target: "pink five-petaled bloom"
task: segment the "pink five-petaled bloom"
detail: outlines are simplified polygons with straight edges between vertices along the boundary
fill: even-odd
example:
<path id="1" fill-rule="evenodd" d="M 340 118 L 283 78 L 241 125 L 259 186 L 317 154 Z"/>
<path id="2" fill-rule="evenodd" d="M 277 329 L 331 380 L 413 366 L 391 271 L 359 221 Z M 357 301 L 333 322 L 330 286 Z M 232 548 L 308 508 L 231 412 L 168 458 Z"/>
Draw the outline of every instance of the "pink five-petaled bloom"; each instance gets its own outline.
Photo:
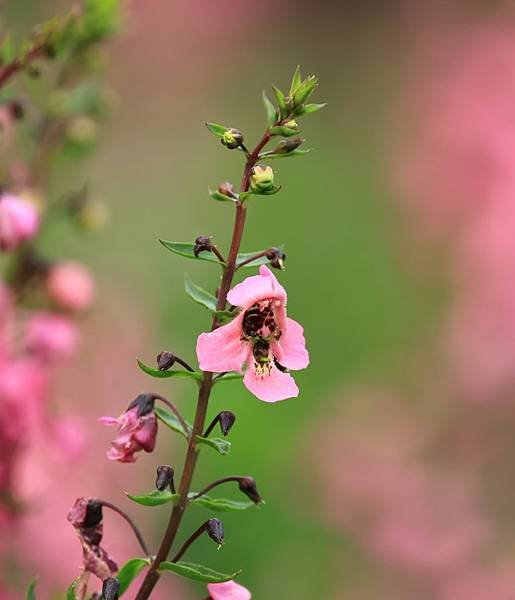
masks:
<path id="1" fill-rule="evenodd" d="M 135 453 L 141 451 L 152 452 L 155 446 L 157 433 L 157 420 L 154 411 L 154 400 L 149 394 L 141 394 L 118 419 L 106 416 L 98 418 L 101 424 L 118 427 L 118 434 L 115 440 L 111 443 L 112 447 L 107 453 L 107 457 L 111 460 L 127 463 L 136 462 Z"/>
<path id="2" fill-rule="evenodd" d="M 251 600 L 251 594 L 249 590 L 232 580 L 221 583 L 211 583 L 206 586 L 212 600 Z"/>
<path id="3" fill-rule="evenodd" d="M 50 361 L 68 357 L 73 354 L 77 346 L 79 335 L 77 327 L 71 320 L 66 317 L 52 313 L 40 312 L 31 317 L 27 324 L 25 340 L 25 345 L 29 351 L 40 358 L 45 361 Z"/>
<path id="4" fill-rule="evenodd" d="M 35 206 L 29 202 L 15 195 L 8 193 L 2 193 L 0 196 L 0 250 L 7 251 L 15 249 L 18 245 L 34 236 L 38 229 L 40 220 L 38 212 Z"/>
<path id="5" fill-rule="evenodd" d="M 298 396 L 299 390 L 293 378 L 285 369 L 300 370 L 309 365 L 309 356 L 305 346 L 303 328 L 295 321 L 286 316 L 287 294 L 269 268 L 263 265 L 260 269 L 259 275 L 249 277 L 232 289 L 227 296 L 228 302 L 235 306 L 240 307 L 241 311 L 233 321 L 209 333 L 202 333 L 197 340 L 197 354 L 201 370 L 213 372 L 242 371 L 243 365 L 247 364 L 243 382 L 249 391 L 263 401 L 272 402 Z"/>
<path id="6" fill-rule="evenodd" d="M 95 293 L 94 286 L 90 273 L 82 264 L 72 261 L 65 261 L 51 268 L 47 277 L 46 285 L 48 293 L 53 300 L 62 307 L 71 310 L 80 311 L 89 308 L 93 301 Z"/>

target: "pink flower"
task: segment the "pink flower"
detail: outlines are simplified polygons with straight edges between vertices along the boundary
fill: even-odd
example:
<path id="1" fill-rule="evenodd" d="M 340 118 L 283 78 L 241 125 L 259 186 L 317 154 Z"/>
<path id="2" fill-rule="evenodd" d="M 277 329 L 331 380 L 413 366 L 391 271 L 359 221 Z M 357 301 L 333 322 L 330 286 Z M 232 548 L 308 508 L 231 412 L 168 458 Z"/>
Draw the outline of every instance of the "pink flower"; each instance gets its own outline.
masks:
<path id="1" fill-rule="evenodd" d="M 127 410 L 118 418 L 104 416 L 98 420 L 105 425 L 118 427 L 118 435 L 112 443 L 112 447 L 107 453 L 108 459 L 123 462 L 136 462 L 135 453 L 141 451 L 152 452 L 155 445 L 157 433 L 157 420 L 154 411 L 154 400 L 151 394 L 140 394 L 129 406 Z"/>
<path id="2" fill-rule="evenodd" d="M 50 270 L 47 280 L 47 290 L 52 299 L 64 308 L 79 311 L 87 309 L 92 303 L 94 299 L 94 287 L 92 279 L 89 272 L 82 264 L 68 260 L 57 265 Z"/>
<path id="3" fill-rule="evenodd" d="M 67 318 L 56 314 L 40 312 L 34 315 L 29 321 L 27 325 L 25 344 L 29 351 L 39 357 L 45 360 L 53 360 L 70 356 L 76 348 L 78 341 L 79 334 L 77 328 L 73 322 Z"/>
<path id="4" fill-rule="evenodd" d="M 251 594 L 249 590 L 232 580 L 221 583 L 211 583 L 206 586 L 212 599 L 213 600 L 251 600 Z"/>
<path id="5" fill-rule="evenodd" d="M 35 207 L 29 202 L 17 196 L 7 193 L 0 194 L 0 250 L 9 251 L 15 249 L 18 245 L 34 236 L 38 230 L 39 224 L 39 216 Z"/>
<path id="6" fill-rule="evenodd" d="M 259 275 L 249 277 L 232 289 L 227 296 L 229 303 L 242 309 L 232 322 L 209 333 L 202 333 L 197 340 L 197 354 L 201 370 L 213 372 L 242 371 L 243 365 L 247 364 L 243 382 L 248 390 L 261 400 L 272 402 L 298 396 L 299 390 L 293 378 L 285 369 L 299 370 L 308 366 L 309 360 L 302 328 L 298 323 L 286 316 L 287 294 L 268 267 L 261 266 Z"/>

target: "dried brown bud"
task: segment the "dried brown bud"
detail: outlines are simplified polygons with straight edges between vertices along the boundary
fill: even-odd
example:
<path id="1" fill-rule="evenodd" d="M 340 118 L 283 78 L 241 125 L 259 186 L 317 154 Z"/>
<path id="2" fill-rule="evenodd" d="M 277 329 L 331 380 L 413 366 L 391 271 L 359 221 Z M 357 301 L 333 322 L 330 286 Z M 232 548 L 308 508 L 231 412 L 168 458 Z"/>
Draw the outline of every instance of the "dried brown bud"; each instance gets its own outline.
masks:
<path id="1" fill-rule="evenodd" d="M 118 594 L 120 586 L 120 582 L 115 578 L 108 578 L 103 581 L 102 590 L 102 600 L 118 600 L 119 595 Z"/>
<path id="2" fill-rule="evenodd" d="M 286 154 L 293 151 L 301 145 L 305 140 L 299 136 L 294 138 L 290 138 L 281 140 L 273 150 L 272 152 L 276 154 Z"/>
<path id="3" fill-rule="evenodd" d="M 266 258 L 270 261 L 270 265 L 274 268 L 284 270 L 284 261 L 286 257 L 286 254 L 282 252 L 279 248 L 274 247 L 267 250 Z"/>
<path id="4" fill-rule="evenodd" d="M 225 182 L 218 185 L 218 191 L 222 194 L 231 198 L 237 198 L 237 196 L 234 192 L 234 186 L 229 182 Z"/>
<path id="5" fill-rule="evenodd" d="M 206 526 L 206 530 L 210 538 L 214 541 L 219 544 L 223 544 L 224 540 L 224 529 L 223 524 L 218 518 L 212 518 L 207 521 Z"/>
<path id="6" fill-rule="evenodd" d="M 227 436 L 230 430 L 234 424 L 236 420 L 236 415 L 230 411 L 223 411 L 218 414 L 218 419 L 223 436 Z"/>
<path id="7" fill-rule="evenodd" d="M 258 492 L 254 478 L 250 477 L 242 477 L 239 481 L 239 489 L 251 500 L 256 504 L 263 502 L 262 498 Z"/>
<path id="8" fill-rule="evenodd" d="M 138 417 L 146 415 L 150 413 L 154 410 L 155 396 L 149 393 L 144 393 L 137 396 L 137 398 L 130 403 L 127 410 L 130 410 L 136 407 L 138 408 Z"/>
<path id="9" fill-rule="evenodd" d="M 166 371 L 170 369 L 174 365 L 175 361 L 175 357 L 171 352 L 167 351 L 163 351 L 158 354 L 156 359 L 159 372 L 160 371 Z"/>
<path id="10" fill-rule="evenodd" d="M 167 465 L 162 465 L 157 468 L 156 487 L 159 491 L 163 491 L 169 486 L 172 492 L 175 493 L 174 478 L 174 470 L 171 466 Z"/>
<path id="11" fill-rule="evenodd" d="M 194 254 L 197 258 L 200 252 L 205 251 L 212 252 L 213 245 L 210 237 L 204 236 L 198 236 L 195 240 L 194 250 Z"/>

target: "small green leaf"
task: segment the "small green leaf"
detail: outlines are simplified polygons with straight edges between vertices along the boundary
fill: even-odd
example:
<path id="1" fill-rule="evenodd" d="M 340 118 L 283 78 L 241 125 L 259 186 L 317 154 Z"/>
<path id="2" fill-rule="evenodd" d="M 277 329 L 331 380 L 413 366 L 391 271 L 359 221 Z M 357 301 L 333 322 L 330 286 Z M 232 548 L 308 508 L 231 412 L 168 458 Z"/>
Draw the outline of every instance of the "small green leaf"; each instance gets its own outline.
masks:
<path id="1" fill-rule="evenodd" d="M 294 73 L 291 84 L 289 92 L 289 96 L 292 96 L 296 89 L 301 85 L 302 81 L 302 79 L 300 71 L 300 66 L 298 65 Z"/>
<path id="2" fill-rule="evenodd" d="M 265 107 L 267 118 L 267 125 L 270 129 L 275 124 L 277 117 L 276 109 L 272 103 L 267 96 L 265 90 L 262 93 L 262 99 Z"/>
<path id="3" fill-rule="evenodd" d="M 243 378 L 243 374 L 235 372 L 227 372 L 222 375 L 215 378 L 214 381 L 215 384 L 219 382 L 226 381 L 236 380 L 240 380 Z"/>
<path id="4" fill-rule="evenodd" d="M 160 406 L 155 406 L 154 411 L 157 417 L 161 422 L 174 431 L 182 435 L 187 439 L 187 436 L 182 426 L 176 417 L 176 416 L 171 413 Z M 187 421 L 186 424 L 191 432 L 192 426 Z"/>
<path id="5" fill-rule="evenodd" d="M 225 310 L 217 310 L 213 311 L 213 316 L 216 317 L 220 324 L 221 323 L 226 323 L 233 319 L 236 315 L 235 312 L 233 312 Z"/>
<path id="6" fill-rule="evenodd" d="M 239 265 L 247 260 L 260 253 L 260 251 L 255 252 L 245 253 L 238 253 L 236 264 Z M 269 261 L 265 255 L 255 260 L 244 265 L 243 268 L 259 266 L 263 264 L 267 264 Z"/>
<path id="7" fill-rule="evenodd" d="M 75 592 L 77 585 L 79 581 L 79 578 L 76 578 L 70 585 L 67 590 L 66 596 L 66 600 L 76 600 Z"/>
<path id="8" fill-rule="evenodd" d="M 188 295 L 197 303 L 207 308 L 212 311 L 216 311 L 217 301 L 216 297 L 199 286 L 194 283 L 186 274 L 185 276 L 185 290 Z"/>
<path id="9" fill-rule="evenodd" d="M 214 123 L 206 122 L 206 125 L 210 132 L 214 134 L 216 136 L 220 138 L 222 138 L 224 134 L 227 130 L 228 128 L 222 125 L 221 125 Z"/>
<path id="10" fill-rule="evenodd" d="M 233 202 L 233 203 L 237 201 L 237 198 L 233 198 L 221 193 L 217 190 L 213 190 L 209 189 L 209 194 L 214 200 L 226 202 Z"/>
<path id="11" fill-rule="evenodd" d="M 159 241 L 164 247 L 173 252 L 184 257 L 197 260 L 203 260 L 224 265 L 213 253 L 206 251 L 200 252 L 198 256 L 195 256 L 194 251 L 194 244 L 187 242 L 172 242 L 160 239 Z"/>
<path id="12" fill-rule="evenodd" d="M 278 135 L 286 137 L 290 137 L 299 133 L 299 131 L 300 130 L 291 128 L 284 126 L 275 126 L 270 129 L 270 133 L 273 135 Z"/>
<path id="13" fill-rule="evenodd" d="M 148 567 L 151 563 L 150 559 L 146 558 L 133 558 L 126 562 L 119 571 L 116 577 L 120 583 L 120 587 L 118 593 L 120 597 L 125 593 L 132 582 L 147 565 Z"/>
<path id="14" fill-rule="evenodd" d="M 202 496 L 191 500 L 192 503 L 197 504 L 205 508 L 218 512 L 224 512 L 236 510 L 245 510 L 256 505 L 250 501 L 238 501 L 222 498 L 213 498 L 203 494 Z M 194 492 L 189 495 L 194 497 Z"/>
<path id="15" fill-rule="evenodd" d="M 279 109 L 281 116 L 286 116 L 287 110 L 286 108 L 285 97 L 284 93 L 278 88 L 274 85 L 272 85 L 272 86 L 274 93 Z"/>
<path id="16" fill-rule="evenodd" d="M 241 572 L 241 570 L 235 572 L 231 574 L 226 574 L 218 572 L 204 566 L 192 563 L 182 561 L 175 563 L 164 561 L 159 565 L 159 571 L 170 571 L 189 579 L 209 583 L 222 583 L 236 578 Z"/>
<path id="17" fill-rule="evenodd" d="M 231 443 L 227 440 L 220 438 L 214 437 L 208 438 L 197 436 L 195 441 L 199 444 L 204 444 L 209 446 L 215 450 L 222 455 L 226 455 L 230 452 Z"/>
<path id="18" fill-rule="evenodd" d="M 15 60 L 16 56 L 16 50 L 14 41 L 13 37 L 11 33 L 7 33 L 2 40 L 0 47 L 0 63 L 5 65 Z"/>
<path id="19" fill-rule="evenodd" d="M 173 494 L 170 490 L 166 489 L 163 491 L 155 490 L 149 493 L 140 495 L 135 495 L 125 492 L 128 498 L 141 505 L 153 507 L 154 506 L 158 506 L 172 502 L 176 502 L 179 498 L 179 494 Z"/>
<path id="20" fill-rule="evenodd" d="M 300 113 L 296 111 L 296 114 L 301 115 L 305 115 L 313 113 L 318 111 L 327 106 L 327 103 L 309 103 L 311 104 L 306 104 L 299 108 Z"/>
<path id="21" fill-rule="evenodd" d="M 37 583 L 37 578 L 35 578 L 30 584 L 26 592 L 26 600 L 36 600 L 36 595 L 35 590 Z"/>
<path id="22" fill-rule="evenodd" d="M 153 377 L 162 379 L 174 377 L 179 378 L 196 379 L 194 380 L 201 381 L 202 379 L 202 373 L 198 371 L 176 370 L 161 371 L 148 366 L 140 360 L 138 358 L 137 361 L 139 368 L 147 374 Z"/>
<path id="23" fill-rule="evenodd" d="M 285 158 L 290 157 L 299 156 L 303 156 L 311 152 L 311 149 L 298 149 L 298 148 L 289 152 L 277 153 L 272 152 L 268 153 L 264 153 L 260 158 L 268 160 L 269 159 Z"/>

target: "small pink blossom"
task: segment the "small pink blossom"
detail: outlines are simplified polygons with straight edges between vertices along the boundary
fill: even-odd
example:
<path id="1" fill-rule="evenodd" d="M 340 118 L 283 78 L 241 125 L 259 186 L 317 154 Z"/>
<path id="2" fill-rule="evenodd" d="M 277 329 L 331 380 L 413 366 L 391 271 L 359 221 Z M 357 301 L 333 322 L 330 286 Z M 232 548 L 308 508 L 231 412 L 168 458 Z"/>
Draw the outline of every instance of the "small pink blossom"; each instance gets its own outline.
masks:
<path id="1" fill-rule="evenodd" d="M 71 261 L 66 261 L 58 264 L 51 269 L 47 278 L 47 289 L 50 296 L 57 304 L 64 308 L 72 310 L 81 311 L 89 308 L 94 299 L 94 285 L 90 273 L 82 264 Z"/>
<path id="2" fill-rule="evenodd" d="M 209 333 L 202 333 L 197 340 L 197 355 L 201 369 L 210 372 L 242 371 L 244 364 L 247 364 L 243 382 L 248 390 L 261 400 L 272 402 L 298 396 L 299 390 L 293 378 L 285 369 L 300 370 L 309 365 L 309 356 L 305 346 L 303 328 L 295 321 L 286 316 L 287 294 L 269 268 L 263 265 L 259 275 L 248 277 L 229 292 L 227 298 L 229 303 L 242 309 L 233 321 Z"/>
<path id="3" fill-rule="evenodd" d="M 60 315 L 42 312 L 34 315 L 29 321 L 27 325 L 25 343 L 28 350 L 35 355 L 44 360 L 53 360 L 71 356 L 77 347 L 79 335 L 76 325 L 69 319 Z"/>
<path id="4" fill-rule="evenodd" d="M 251 594 L 249 590 L 232 580 L 221 583 L 211 583 L 206 586 L 212 599 L 213 600 L 251 600 Z"/>
<path id="5" fill-rule="evenodd" d="M 104 416 L 98 420 L 106 426 L 118 426 L 118 434 L 115 440 L 111 443 L 112 447 L 107 453 L 108 459 L 123 462 L 136 462 L 135 453 L 141 451 L 152 452 L 155 445 L 157 433 L 157 420 L 153 408 L 153 400 L 149 400 L 148 395 L 143 394 L 138 397 L 120 417 L 116 418 Z"/>
<path id="6" fill-rule="evenodd" d="M 0 249 L 4 251 L 10 251 L 14 249 L 23 242 L 33 237 L 36 233 L 38 229 L 40 220 L 38 212 L 34 205 L 27 201 L 19 197 L 9 193 L 4 193 L 0 195 Z"/>

